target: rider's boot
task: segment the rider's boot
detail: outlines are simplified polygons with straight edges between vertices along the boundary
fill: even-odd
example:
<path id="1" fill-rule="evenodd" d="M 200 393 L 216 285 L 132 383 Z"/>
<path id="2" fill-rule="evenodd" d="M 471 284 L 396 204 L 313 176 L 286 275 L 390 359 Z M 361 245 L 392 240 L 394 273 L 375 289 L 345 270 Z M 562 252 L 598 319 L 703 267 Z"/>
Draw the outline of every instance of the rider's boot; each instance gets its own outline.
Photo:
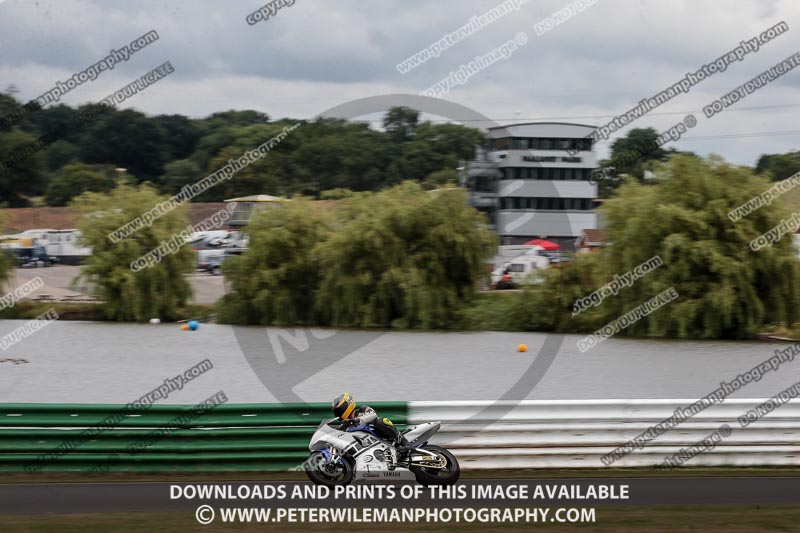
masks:
<path id="1" fill-rule="evenodd" d="M 394 444 L 398 454 L 398 462 L 405 461 L 409 459 L 412 451 L 412 446 L 403 435 L 399 435 Z"/>

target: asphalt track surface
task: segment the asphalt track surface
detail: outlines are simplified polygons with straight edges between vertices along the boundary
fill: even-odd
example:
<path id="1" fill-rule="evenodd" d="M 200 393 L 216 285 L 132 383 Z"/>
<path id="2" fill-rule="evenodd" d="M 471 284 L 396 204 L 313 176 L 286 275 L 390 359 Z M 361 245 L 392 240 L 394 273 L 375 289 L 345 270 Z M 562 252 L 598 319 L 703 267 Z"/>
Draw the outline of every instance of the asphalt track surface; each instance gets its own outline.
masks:
<path id="1" fill-rule="evenodd" d="M 513 486 L 523 484 L 529 486 L 529 495 L 533 494 L 535 485 L 579 485 L 585 493 L 587 486 L 613 485 L 619 494 L 620 486 L 627 485 L 629 498 L 624 500 L 568 499 L 454 499 L 431 498 L 426 491 L 420 499 L 402 501 L 371 498 L 343 500 L 325 499 L 264 499 L 226 500 L 170 499 L 170 485 L 231 485 L 234 493 L 239 485 L 284 485 L 288 493 L 296 485 L 312 485 L 306 482 L 193 482 L 179 483 L 161 482 L 0 484 L 0 515 L 18 514 L 23 515 L 95 513 L 132 512 L 168 512 L 193 511 L 202 504 L 209 504 L 221 507 L 325 507 L 335 506 L 374 507 L 403 505 L 416 507 L 539 506 L 559 506 L 590 507 L 612 505 L 719 505 L 800 504 L 800 477 L 663 477 L 659 478 L 621 478 L 509 480 L 466 480 L 460 483 L 470 495 L 472 485 Z"/>

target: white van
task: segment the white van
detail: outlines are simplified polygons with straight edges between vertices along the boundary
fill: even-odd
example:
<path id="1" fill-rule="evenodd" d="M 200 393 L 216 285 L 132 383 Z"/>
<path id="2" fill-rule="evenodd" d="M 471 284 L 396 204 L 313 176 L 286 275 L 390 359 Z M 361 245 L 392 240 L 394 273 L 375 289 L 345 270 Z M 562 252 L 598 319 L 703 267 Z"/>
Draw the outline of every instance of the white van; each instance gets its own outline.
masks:
<path id="1" fill-rule="evenodd" d="M 549 264 L 549 260 L 546 256 L 527 254 L 515 258 L 511 261 L 503 265 L 492 272 L 492 286 L 496 288 L 510 288 L 510 285 L 516 286 L 542 282 L 541 278 L 537 275 L 537 271 L 547 268 Z"/>

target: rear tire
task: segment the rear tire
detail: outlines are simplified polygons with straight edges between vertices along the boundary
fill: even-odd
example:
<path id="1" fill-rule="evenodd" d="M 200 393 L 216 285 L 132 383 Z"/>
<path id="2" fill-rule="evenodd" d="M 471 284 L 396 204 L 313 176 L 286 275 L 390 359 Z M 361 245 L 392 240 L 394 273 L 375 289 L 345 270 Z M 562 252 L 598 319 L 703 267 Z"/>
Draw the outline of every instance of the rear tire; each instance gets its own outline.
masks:
<path id="1" fill-rule="evenodd" d="M 445 457 L 446 461 L 446 465 L 444 469 L 432 469 L 421 467 L 410 467 L 417 481 L 424 486 L 435 485 L 452 485 L 456 483 L 460 476 L 460 466 L 457 459 L 451 452 L 444 448 L 433 445 L 426 445 L 421 448 Z"/>
<path id="2" fill-rule="evenodd" d="M 339 485 L 348 485 L 354 480 L 354 471 L 353 460 L 349 457 L 340 457 L 337 471 L 328 471 L 318 466 L 326 462 L 321 451 L 312 453 L 307 461 L 305 471 L 310 480 L 315 484 L 331 487 Z"/>

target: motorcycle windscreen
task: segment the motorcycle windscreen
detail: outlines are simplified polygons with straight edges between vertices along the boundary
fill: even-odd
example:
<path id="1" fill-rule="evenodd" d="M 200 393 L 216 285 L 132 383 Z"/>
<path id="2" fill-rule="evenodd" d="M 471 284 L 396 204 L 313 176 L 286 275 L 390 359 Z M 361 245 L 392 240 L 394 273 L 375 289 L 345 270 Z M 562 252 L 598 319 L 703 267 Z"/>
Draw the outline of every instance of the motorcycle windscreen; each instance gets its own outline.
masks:
<path id="1" fill-rule="evenodd" d="M 344 450 L 348 446 L 354 442 L 354 438 L 350 435 L 346 433 L 327 425 L 321 424 L 313 436 L 309 448 L 312 450 L 323 448 L 328 444 L 340 450 Z"/>

